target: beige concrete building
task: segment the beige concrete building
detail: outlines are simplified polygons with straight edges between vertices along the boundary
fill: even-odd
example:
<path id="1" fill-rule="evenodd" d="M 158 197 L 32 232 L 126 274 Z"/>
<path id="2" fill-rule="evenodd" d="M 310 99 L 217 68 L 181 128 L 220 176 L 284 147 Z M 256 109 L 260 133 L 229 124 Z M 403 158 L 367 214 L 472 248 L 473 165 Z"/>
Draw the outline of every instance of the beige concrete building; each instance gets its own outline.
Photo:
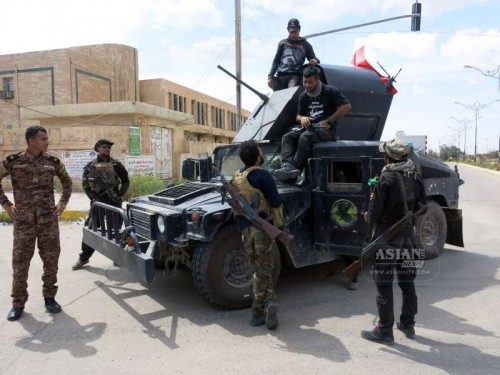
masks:
<path id="1" fill-rule="evenodd" d="M 36 124 L 46 127 L 49 131 L 51 152 L 63 160 L 73 178 L 80 179 L 82 170 L 87 161 L 96 156 L 93 147 L 98 138 L 107 138 L 115 142 L 112 155 L 124 163 L 132 174 L 154 174 L 161 178 L 176 178 L 180 176 L 181 162 L 187 157 L 195 157 L 201 152 L 210 152 L 218 144 L 231 142 L 235 135 L 237 126 L 235 106 L 175 83 L 162 79 L 139 80 L 137 50 L 126 45 L 105 44 L 0 56 L 0 158 L 25 149 L 26 143 L 24 137 L 25 127 Z M 242 109 L 242 122 L 251 114 Z"/>

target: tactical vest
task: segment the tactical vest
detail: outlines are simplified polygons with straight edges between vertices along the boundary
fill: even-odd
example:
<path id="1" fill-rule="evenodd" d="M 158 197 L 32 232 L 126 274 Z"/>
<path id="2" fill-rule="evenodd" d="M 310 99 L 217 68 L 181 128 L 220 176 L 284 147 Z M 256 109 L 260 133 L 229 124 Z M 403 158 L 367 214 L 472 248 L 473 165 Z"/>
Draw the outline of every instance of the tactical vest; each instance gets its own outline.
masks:
<path id="1" fill-rule="evenodd" d="M 240 193 L 243 196 L 247 203 L 259 213 L 264 212 L 268 215 L 270 214 L 270 210 L 269 205 L 261 190 L 254 187 L 250 184 L 247 178 L 250 173 L 255 170 L 261 167 L 254 166 L 249 168 L 242 172 L 237 171 L 234 175 L 231 183 Z"/>
<path id="2" fill-rule="evenodd" d="M 110 186 L 107 187 L 112 188 L 118 185 L 118 177 L 114 170 L 114 164 L 113 159 L 108 160 L 110 161 L 105 162 L 94 159 L 92 162 L 91 167 L 96 169 L 100 174 L 106 175 Z M 103 190 L 99 186 L 95 181 L 95 177 L 89 176 L 88 181 L 89 186 L 94 192 L 99 193 Z"/>

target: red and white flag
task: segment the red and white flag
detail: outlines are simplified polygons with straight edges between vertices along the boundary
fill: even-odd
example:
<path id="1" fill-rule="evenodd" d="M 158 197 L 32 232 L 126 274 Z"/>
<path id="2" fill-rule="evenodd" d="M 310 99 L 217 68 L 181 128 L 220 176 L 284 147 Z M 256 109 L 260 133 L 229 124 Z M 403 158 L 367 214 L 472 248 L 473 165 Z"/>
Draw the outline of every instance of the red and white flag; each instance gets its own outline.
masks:
<path id="1" fill-rule="evenodd" d="M 392 84 L 388 84 L 389 78 L 381 75 L 366 59 L 364 53 L 364 46 L 361 46 L 354 54 L 351 63 L 356 67 L 361 68 L 368 69 L 373 71 L 379 76 L 381 81 L 386 86 L 388 94 L 396 94 L 397 90 L 395 88 Z"/>

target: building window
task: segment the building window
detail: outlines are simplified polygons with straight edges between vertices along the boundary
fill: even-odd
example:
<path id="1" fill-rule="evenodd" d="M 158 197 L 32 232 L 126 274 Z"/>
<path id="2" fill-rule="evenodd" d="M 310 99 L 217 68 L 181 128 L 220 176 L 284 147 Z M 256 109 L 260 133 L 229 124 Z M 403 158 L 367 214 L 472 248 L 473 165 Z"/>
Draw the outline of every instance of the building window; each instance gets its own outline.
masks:
<path id="1" fill-rule="evenodd" d="M 211 123 L 213 127 L 220 129 L 224 129 L 225 125 L 224 116 L 224 110 L 221 109 L 214 106 L 211 106 Z"/>
<path id="2" fill-rule="evenodd" d="M 178 95 L 174 93 L 169 93 L 169 109 L 171 109 L 180 112 L 186 112 L 186 98 L 182 96 Z"/>
<path id="3" fill-rule="evenodd" d="M 228 126 L 229 130 L 234 131 L 236 131 L 237 126 L 236 117 L 237 119 L 236 113 L 230 112 L 228 111 L 227 115 L 228 121 Z"/>
<path id="4" fill-rule="evenodd" d="M 198 124 L 204 125 L 208 125 L 208 104 L 192 100 L 192 112 L 195 122 Z"/>
<path id="5" fill-rule="evenodd" d="M 7 77 L 3 78 L 3 90 L 7 91 L 11 91 L 11 92 L 15 91 L 15 87 L 14 80 L 12 77 Z"/>
<path id="6" fill-rule="evenodd" d="M 2 80 L 2 87 L 0 87 L 0 98 L 5 99 L 10 99 L 14 98 L 14 94 L 15 88 L 14 79 L 11 77 L 4 77 Z"/>

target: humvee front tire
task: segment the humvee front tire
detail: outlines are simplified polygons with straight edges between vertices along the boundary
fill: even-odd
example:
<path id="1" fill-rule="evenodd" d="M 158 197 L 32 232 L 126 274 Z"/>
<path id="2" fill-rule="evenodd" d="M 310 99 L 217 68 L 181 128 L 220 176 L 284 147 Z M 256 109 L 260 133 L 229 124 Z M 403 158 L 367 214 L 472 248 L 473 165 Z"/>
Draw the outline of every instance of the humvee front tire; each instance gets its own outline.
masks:
<path id="1" fill-rule="evenodd" d="M 212 242 L 199 244 L 193 253 L 192 268 L 192 277 L 198 291 L 212 304 L 218 307 L 228 309 L 237 309 L 249 307 L 252 303 L 252 281 L 253 269 L 243 246 L 240 234 L 236 226 L 232 225 L 221 229 Z M 273 275 L 273 279 L 275 286 L 279 277 L 281 267 L 280 262 L 280 253 L 276 246 L 275 257 L 275 267 Z"/>
<path id="2" fill-rule="evenodd" d="M 429 201 L 426 213 L 417 218 L 416 223 L 418 236 L 417 239 L 417 247 L 425 249 L 425 259 L 431 259 L 437 257 L 442 249 L 444 248 L 447 232 L 447 224 L 445 215 L 442 209 L 436 201 Z"/>

